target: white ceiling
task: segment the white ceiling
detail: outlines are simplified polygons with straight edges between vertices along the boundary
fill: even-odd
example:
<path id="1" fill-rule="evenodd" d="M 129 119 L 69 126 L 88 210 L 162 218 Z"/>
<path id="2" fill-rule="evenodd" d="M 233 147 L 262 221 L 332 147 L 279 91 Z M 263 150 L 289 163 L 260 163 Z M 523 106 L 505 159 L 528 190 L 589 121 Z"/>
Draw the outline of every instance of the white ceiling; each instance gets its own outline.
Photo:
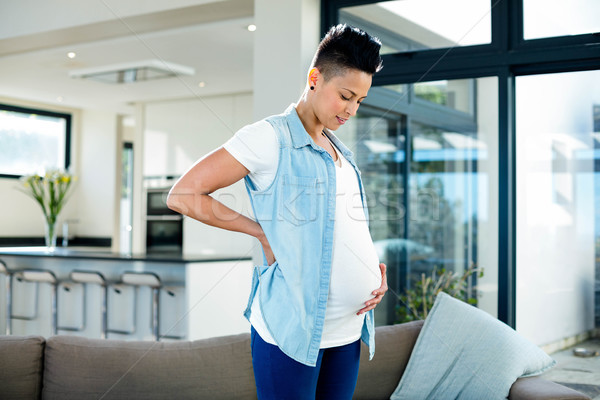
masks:
<path id="1" fill-rule="evenodd" d="M 71 36 L 59 46 L 45 46 L 45 48 L 0 56 L 0 97 L 4 97 L 79 108 L 103 109 L 127 114 L 133 112 L 132 103 L 250 91 L 252 87 L 253 33 L 246 29 L 248 24 L 252 23 L 253 17 L 249 16 L 190 25 L 188 20 L 184 26 L 174 26 L 162 20 L 156 30 L 146 27 L 140 34 L 129 26 L 124 36 L 87 41 L 78 43 L 77 39 L 72 37 L 78 31 L 72 31 Z M 196 71 L 195 75 L 116 85 L 67 77 L 69 70 L 136 61 L 147 59 L 157 59 L 193 67 Z M 70 60 L 66 54 L 72 51 L 78 55 Z M 202 88 L 197 85 L 202 81 L 207 84 Z M 108 35 L 96 35 L 103 38 Z"/>

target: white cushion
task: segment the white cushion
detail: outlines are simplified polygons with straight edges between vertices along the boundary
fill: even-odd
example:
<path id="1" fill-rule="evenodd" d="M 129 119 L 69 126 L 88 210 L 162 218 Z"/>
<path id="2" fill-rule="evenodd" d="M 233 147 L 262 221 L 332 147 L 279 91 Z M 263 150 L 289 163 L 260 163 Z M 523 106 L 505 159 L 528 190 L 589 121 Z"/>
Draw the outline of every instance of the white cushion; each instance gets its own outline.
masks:
<path id="1" fill-rule="evenodd" d="M 511 328 L 483 311 L 441 292 L 437 296 L 435 303 L 422 328 L 404 373 L 390 400 L 447 399 L 507 399 L 512 384 L 519 378 L 540 374 L 557 364 L 554 360 Z"/>

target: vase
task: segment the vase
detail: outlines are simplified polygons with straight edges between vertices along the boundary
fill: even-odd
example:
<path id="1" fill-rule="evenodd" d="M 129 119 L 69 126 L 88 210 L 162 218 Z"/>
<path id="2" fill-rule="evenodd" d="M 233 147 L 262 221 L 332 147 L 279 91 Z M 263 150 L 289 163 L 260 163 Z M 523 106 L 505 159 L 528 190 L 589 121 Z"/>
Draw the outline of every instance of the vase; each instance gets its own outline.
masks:
<path id="1" fill-rule="evenodd" d="M 45 220 L 45 243 L 47 252 L 54 252 L 56 247 L 57 234 L 56 225 L 56 220 L 52 221 Z"/>

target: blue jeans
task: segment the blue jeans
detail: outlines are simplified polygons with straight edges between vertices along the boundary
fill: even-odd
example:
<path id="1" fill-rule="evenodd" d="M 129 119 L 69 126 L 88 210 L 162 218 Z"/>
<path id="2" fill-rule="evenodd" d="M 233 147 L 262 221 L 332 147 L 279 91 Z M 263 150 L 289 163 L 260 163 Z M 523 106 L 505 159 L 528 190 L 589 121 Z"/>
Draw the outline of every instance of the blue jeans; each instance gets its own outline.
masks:
<path id="1" fill-rule="evenodd" d="M 318 400 L 322 399 L 331 400 L 351 400 L 357 381 L 361 348 L 360 339 L 352 343 L 346 345 L 324 349 L 320 349 L 316 366 L 312 367 L 301 363 L 291 358 L 282 352 L 278 346 L 265 342 L 252 326 L 251 328 L 251 349 L 253 366 L 258 398 L 260 400 Z"/>

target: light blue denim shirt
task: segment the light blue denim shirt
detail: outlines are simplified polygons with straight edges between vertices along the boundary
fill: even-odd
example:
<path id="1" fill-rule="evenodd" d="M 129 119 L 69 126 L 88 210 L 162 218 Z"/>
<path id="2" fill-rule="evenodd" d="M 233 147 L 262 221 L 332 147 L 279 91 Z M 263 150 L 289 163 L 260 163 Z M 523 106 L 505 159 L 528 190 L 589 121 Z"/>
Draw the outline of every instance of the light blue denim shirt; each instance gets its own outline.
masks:
<path id="1" fill-rule="evenodd" d="M 272 265 L 268 265 L 263 251 L 263 265 L 254 267 L 250 297 L 244 315 L 250 321 L 251 306 L 255 295 L 259 295 L 259 305 L 267 328 L 280 349 L 292 359 L 310 366 L 316 366 L 323 328 L 331 274 L 332 251 L 336 201 L 336 167 L 330 154 L 315 143 L 304 127 L 295 109 L 294 103 L 282 114 L 265 118 L 274 128 L 280 144 L 278 169 L 273 182 L 263 190 L 257 190 L 247 175 L 244 179 L 256 220 L 262 227 L 276 259 Z M 372 309 L 366 313 L 360 339 L 369 346 L 369 361 L 373 358 L 375 350 L 374 331 L 374 313 Z M 331 140 L 353 166 L 357 174 L 365 216 L 368 222 L 368 211 L 362 181 L 351 151 L 332 134 L 328 134 Z"/>

